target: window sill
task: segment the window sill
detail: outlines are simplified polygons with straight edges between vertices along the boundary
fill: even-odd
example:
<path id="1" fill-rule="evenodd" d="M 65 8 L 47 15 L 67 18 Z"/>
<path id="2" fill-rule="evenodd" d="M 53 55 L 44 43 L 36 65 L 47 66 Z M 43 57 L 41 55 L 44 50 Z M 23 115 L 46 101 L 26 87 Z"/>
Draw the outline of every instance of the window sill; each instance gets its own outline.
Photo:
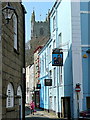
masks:
<path id="1" fill-rule="evenodd" d="M 7 108 L 6 109 L 7 112 L 15 111 L 15 107 L 9 107 Z"/>
<path id="2" fill-rule="evenodd" d="M 16 50 L 14 47 L 14 52 L 18 54 L 19 56 L 19 50 Z"/>

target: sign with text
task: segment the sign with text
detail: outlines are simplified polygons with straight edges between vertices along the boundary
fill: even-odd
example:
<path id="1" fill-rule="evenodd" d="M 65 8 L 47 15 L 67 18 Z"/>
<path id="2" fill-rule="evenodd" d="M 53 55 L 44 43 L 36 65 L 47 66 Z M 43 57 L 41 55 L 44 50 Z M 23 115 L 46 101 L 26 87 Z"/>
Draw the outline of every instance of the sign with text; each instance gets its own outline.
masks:
<path id="1" fill-rule="evenodd" d="M 52 79 L 45 79 L 45 80 L 44 83 L 45 81 L 45 86 L 52 86 Z"/>
<path id="2" fill-rule="evenodd" d="M 52 53 L 52 66 L 63 66 L 63 52 L 60 52 L 60 49 L 54 49 Z"/>

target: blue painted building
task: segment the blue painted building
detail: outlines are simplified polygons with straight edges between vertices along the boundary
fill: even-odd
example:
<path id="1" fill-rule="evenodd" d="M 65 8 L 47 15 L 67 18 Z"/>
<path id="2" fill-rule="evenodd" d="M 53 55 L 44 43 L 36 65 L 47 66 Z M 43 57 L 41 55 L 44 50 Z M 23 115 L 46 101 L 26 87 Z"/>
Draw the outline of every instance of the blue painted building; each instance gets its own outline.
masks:
<path id="1" fill-rule="evenodd" d="M 89 2 L 81 3 L 81 9 L 80 7 L 81 13 L 81 40 L 82 54 L 83 58 L 82 59 L 82 80 L 83 90 L 82 88 L 83 92 L 83 104 L 82 106 L 83 110 L 88 109 L 86 108 L 90 108 L 90 32 L 89 34 L 90 30 L 90 21 L 89 23 L 90 19 L 90 0 Z M 83 56 L 86 55 L 86 57 Z"/>
<path id="2" fill-rule="evenodd" d="M 48 110 L 53 111 L 60 117 L 68 117 L 77 118 L 80 111 L 90 108 L 90 87 L 89 89 L 90 81 L 90 77 L 89 73 L 90 69 L 90 42 L 89 38 L 90 38 L 89 32 L 90 26 L 89 22 L 90 16 L 90 3 L 88 2 L 73 2 L 67 1 L 69 2 L 61 1 L 56 1 L 50 12 L 50 32 L 51 34 L 50 39 L 39 53 L 40 61 L 40 79 L 39 77 L 41 84 L 40 96 L 41 94 L 40 103 L 40 107 Z M 63 55 L 63 66 L 52 66 L 52 52 L 54 48 L 61 49 L 62 49 Z M 52 79 L 52 86 L 45 86 L 44 81 L 46 79 Z M 81 91 L 77 93 L 75 90 L 78 83 Z"/>

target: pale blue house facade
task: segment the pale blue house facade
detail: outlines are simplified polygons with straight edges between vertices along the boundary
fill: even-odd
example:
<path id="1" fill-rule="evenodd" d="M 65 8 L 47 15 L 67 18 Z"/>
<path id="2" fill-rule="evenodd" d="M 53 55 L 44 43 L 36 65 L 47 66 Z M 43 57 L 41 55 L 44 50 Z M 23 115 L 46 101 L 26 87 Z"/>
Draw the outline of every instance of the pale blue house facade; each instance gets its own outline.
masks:
<path id="1" fill-rule="evenodd" d="M 67 117 L 77 118 L 79 112 L 88 108 L 90 108 L 90 73 L 90 55 L 89 51 L 90 47 L 90 34 L 89 36 L 90 25 L 89 21 L 90 17 L 90 7 L 89 2 L 69 2 L 71 1 L 66 2 L 62 1 L 58 1 L 57 3 L 56 1 L 50 13 L 50 32 L 51 34 L 50 39 L 43 48 L 39 54 L 40 60 L 40 81 L 41 85 L 40 96 L 40 107 L 49 110 L 53 111 L 60 117 L 68 118 Z M 62 49 L 63 55 L 63 66 L 52 66 L 52 50 L 55 48 Z M 52 79 L 52 86 L 45 86 L 44 81 L 46 79 Z M 75 90 L 77 83 L 78 85 L 79 83 L 81 91 L 78 93 L 79 101 L 77 97 L 77 93 Z"/>
<path id="2" fill-rule="evenodd" d="M 83 57 L 82 59 L 82 74 L 83 72 L 82 76 L 83 92 L 83 104 L 82 106 L 83 110 L 88 109 L 86 108 L 90 108 L 90 0 L 89 2 L 81 3 L 81 42 L 82 52 L 82 56 L 84 56 L 86 53 L 86 58 Z"/>

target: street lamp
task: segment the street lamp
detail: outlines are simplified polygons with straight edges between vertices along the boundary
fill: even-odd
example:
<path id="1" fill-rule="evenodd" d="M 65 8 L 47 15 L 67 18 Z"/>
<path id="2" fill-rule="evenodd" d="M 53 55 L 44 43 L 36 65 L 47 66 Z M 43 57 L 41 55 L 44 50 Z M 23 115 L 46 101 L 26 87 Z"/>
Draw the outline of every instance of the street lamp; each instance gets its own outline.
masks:
<path id="1" fill-rule="evenodd" d="M 9 22 L 9 21 L 12 17 L 15 11 L 15 10 L 11 5 L 10 7 L 9 1 L 4 8 L 3 7 L 2 12 L 5 18 L 7 25 Z"/>

